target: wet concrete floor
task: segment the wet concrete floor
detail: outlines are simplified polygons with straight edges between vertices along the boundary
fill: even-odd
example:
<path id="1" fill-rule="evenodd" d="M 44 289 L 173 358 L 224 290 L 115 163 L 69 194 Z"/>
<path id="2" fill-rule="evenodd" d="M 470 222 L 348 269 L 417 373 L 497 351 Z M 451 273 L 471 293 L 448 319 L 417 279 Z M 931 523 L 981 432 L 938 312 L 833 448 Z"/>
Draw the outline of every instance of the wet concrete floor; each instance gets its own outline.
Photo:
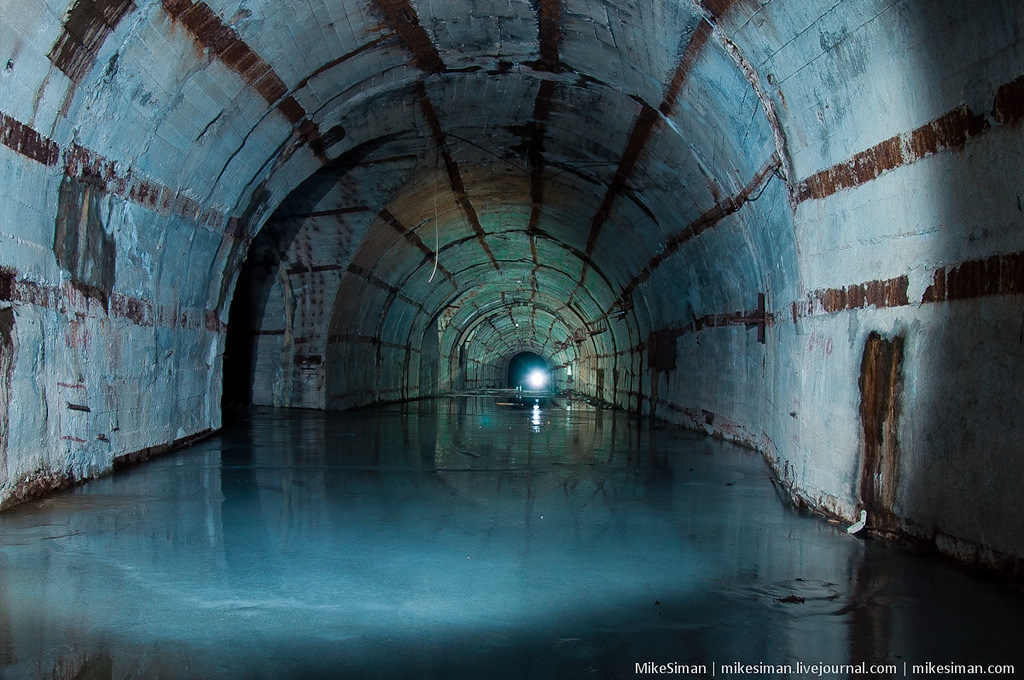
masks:
<path id="1" fill-rule="evenodd" d="M 0 678 L 634 678 L 643 662 L 692 664 L 723 678 L 733 663 L 763 665 L 742 677 L 819 677 L 798 672 L 797 664 L 893 663 L 895 672 L 855 677 L 911 677 L 914 663 L 1014 664 L 1023 670 L 1024 593 L 1017 587 L 905 549 L 846 535 L 845 527 L 799 512 L 780 501 L 761 457 L 740 447 L 578 403 L 501 406 L 508 399 L 493 396 L 437 399 L 355 413 L 255 410 L 249 420 L 191 448 L 0 514 Z"/>

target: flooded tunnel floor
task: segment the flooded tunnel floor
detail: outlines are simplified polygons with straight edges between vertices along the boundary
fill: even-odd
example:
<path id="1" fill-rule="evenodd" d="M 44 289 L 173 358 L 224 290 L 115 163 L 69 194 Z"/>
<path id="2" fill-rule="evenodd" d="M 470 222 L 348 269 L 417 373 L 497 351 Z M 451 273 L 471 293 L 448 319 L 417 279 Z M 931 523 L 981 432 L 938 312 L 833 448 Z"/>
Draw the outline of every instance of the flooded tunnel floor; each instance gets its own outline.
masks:
<path id="1" fill-rule="evenodd" d="M 975 575 L 948 563 L 845 534 L 845 527 L 800 513 L 780 502 L 761 457 L 733 445 L 576 403 L 504 405 L 509 400 L 494 396 L 446 398 L 359 412 L 332 413 L 255 410 L 249 420 L 189 449 L 0 514 L 0 678 L 397 678 L 633 678 L 643 662 L 703 665 L 707 675 L 727 675 L 725 663 L 763 664 L 745 677 L 819 677 L 796 672 L 801 664 L 893 663 L 896 672 L 864 677 L 910 677 L 915 663 L 1023 664 L 1018 636 L 1024 628 L 1024 597 L 1019 587 Z"/>

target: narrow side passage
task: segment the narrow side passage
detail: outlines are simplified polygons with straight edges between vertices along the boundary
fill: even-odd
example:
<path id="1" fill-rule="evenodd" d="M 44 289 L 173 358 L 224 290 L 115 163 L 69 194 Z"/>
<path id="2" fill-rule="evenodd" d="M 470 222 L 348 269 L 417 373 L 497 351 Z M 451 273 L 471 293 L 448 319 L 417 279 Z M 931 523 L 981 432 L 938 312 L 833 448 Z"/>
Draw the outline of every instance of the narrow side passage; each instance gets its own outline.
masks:
<path id="1" fill-rule="evenodd" d="M 882 664 L 887 670 L 877 677 L 903 677 L 903 663 L 1024 664 L 1020 646 L 1007 632 L 1024 628 L 1024 596 L 1017 590 L 901 549 L 888 549 L 846 534 L 843 527 L 801 514 L 778 500 L 761 456 L 735 445 L 573 402 L 552 402 L 532 411 L 498 406 L 497 396 L 423 400 L 402 406 L 343 413 L 258 409 L 252 421 L 143 467 L 22 505 L 5 514 L 0 546 L 0 674 L 7 678 L 66 677 L 160 677 L 277 678 L 634 678 L 641 663 L 678 663 L 710 672 L 726 663 L 762 664 L 758 677 L 796 677 L 796 663 Z"/>

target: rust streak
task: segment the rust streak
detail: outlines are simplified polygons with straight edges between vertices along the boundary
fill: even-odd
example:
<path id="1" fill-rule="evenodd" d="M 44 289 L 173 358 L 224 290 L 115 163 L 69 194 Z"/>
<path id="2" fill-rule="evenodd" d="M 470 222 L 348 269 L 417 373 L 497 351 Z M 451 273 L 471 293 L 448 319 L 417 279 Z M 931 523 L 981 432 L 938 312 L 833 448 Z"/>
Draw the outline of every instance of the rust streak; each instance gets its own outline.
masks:
<path id="1" fill-rule="evenodd" d="M 712 33 L 712 25 L 702 20 L 695 30 L 690 39 L 659 108 L 660 113 L 664 116 L 670 116 L 674 113 L 676 101 L 680 90 L 685 80 Z"/>
<path id="2" fill-rule="evenodd" d="M 642 271 L 638 274 L 626 285 L 615 306 L 632 306 L 626 301 L 631 297 L 637 286 L 650 278 L 654 271 L 659 267 L 685 243 L 718 224 L 724 218 L 740 210 L 754 192 L 765 184 L 779 167 L 780 162 L 777 156 L 772 155 L 755 176 L 736 196 L 727 198 L 717 203 L 685 228 L 667 241 L 663 250 L 652 258 Z"/>
<path id="3" fill-rule="evenodd" d="M 831 314 L 840 311 L 859 309 L 870 307 L 883 308 L 909 305 L 908 292 L 909 280 L 907 274 L 886 280 L 876 280 L 844 287 L 819 290 L 808 294 L 808 310 L 812 313 L 818 310 Z"/>
<path id="4" fill-rule="evenodd" d="M 47 166 L 53 166 L 59 161 L 60 149 L 58 145 L 32 128 L 0 112 L 0 142 L 22 156 Z"/>
<path id="5" fill-rule="evenodd" d="M 80 84 L 96 62 L 100 48 L 122 19 L 137 8 L 132 0 L 77 0 L 68 13 L 61 32 L 48 55 L 49 60 L 75 83 Z"/>
<path id="6" fill-rule="evenodd" d="M 430 100 L 422 81 L 418 81 L 413 85 L 420 102 L 426 119 L 431 129 L 432 135 L 444 161 L 452 190 L 459 205 L 462 209 L 481 246 L 495 270 L 501 271 L 497 261 L 486 241 L 486 233 L 481 224 L 477 214 L 467 194 L 458 164 L 452 157 L 448 149 L 446 138 L 435 110 Z"/>
<path id="7" fill-rule="evenodd" d="M 383 208 L 379 213 L 379 217 L 407 240 L 411 244 L 418 249 L 424 254 L 424 262 L 433 261 L 436 255 L 434 251 L 425 244 L 415 231 L 409 229 L 389 211 Z M 437 269 L 446 277 L 451 279 L 453 274 L 438 262 Z"/>
<path id="8" fill-rule="evenodd" d="M 989 122 L 964 104 L 910 132 L 899 134 L 855 155 L 849 159 L 817 173 L 802 181 L 796 189 L 795 196 L 798 203 L 813 199 L 820 200 L 844 189 L 857 187 L 873 180 L 885 172 L 914 163 L 923 158 L 948 149 L 962 149 L 970 138 L 981 135 L 989 129 Z M 1001 100 L 997 96 L 997 110 L 1009 119 L 1014 106 L 1010 103 L 1014 98 L 1008 94 Z M 1004 101 L 1002 110 L 998 108 L 1000 101 Z"/>
<path id="9" fill-rule="evenodd" d="M 531 199 L 531 211 L 527 229 L 527 235 L 530 241 L 533 270 L 531 276 L 531 284 L 534 296 L 537 292 L 537 272 L 540 265 L 537 253 L 536 237 L 539 232 L 539 222 L 544 196 L 544 171 L 545 167 L 544 148 L 546 123 L 549 117 L 556 84 L 552 81 L 542 81 L 537 93 L 531 125 L 528 153 L 528 160 L 530 167 Z"/>
<path id="10" fill-rule="evenodd" d="M 561 30 L 561 17 L 560 0 L 540 0 L 540 15 L 538 19 L 540 59 L 539 65 L 541 70 L 552 72 L 557 72 L 559 68 L 559 46 Z"/>
<path id="11" fill-rule="evenodd" d="M 426 31 L 420 23 L 417 14 L 410 4 L 408 0 L 376 0 L 376 4 L 382 11 L 388 25 L 399 37 L 408 50 L 413 54 L 417 66 L 427 73 L 439 73 L 447 70 L 435 46 Z"/>
<path id="12" fill-rule="evenodd" d="M 300 103 L 288 94 L 288 88 L 274 69 L 228 26 L 220 18 L 205 2 L 194 2 L 190 0 L 162 0 L 165 10 L 173 20 L 181 23 L 203 47 L 213 53 L 229 68 L 234 71 L 269 104 L 276 105 L 279 112 L 297 128 L 301 140 L 309 145 L 311 150 L 322 164 L 328 161 L 319 130 Z"/>
<path id="13" fill-rule="evenodd" d="M 738 0 L 701 0 L 700 3 L 710 15 L 713 21 L 717 21 L 721 19 L 736 2 Z"/>

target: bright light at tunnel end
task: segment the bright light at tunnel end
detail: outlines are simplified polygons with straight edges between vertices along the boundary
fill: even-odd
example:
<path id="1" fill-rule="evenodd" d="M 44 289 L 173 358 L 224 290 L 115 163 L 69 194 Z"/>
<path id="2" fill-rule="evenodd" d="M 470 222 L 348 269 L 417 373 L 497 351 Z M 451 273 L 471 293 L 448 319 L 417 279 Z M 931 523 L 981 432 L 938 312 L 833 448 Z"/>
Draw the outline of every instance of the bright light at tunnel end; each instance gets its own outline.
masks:
<path id="1" fill-rule="evenodd" d="M 548 380 L 548 376 L 546 372 L 539 370 L 534 370 L 527 375 L 526 382 L 529 387 L 534 390 L 542 390 L 547 384 Z"/>

